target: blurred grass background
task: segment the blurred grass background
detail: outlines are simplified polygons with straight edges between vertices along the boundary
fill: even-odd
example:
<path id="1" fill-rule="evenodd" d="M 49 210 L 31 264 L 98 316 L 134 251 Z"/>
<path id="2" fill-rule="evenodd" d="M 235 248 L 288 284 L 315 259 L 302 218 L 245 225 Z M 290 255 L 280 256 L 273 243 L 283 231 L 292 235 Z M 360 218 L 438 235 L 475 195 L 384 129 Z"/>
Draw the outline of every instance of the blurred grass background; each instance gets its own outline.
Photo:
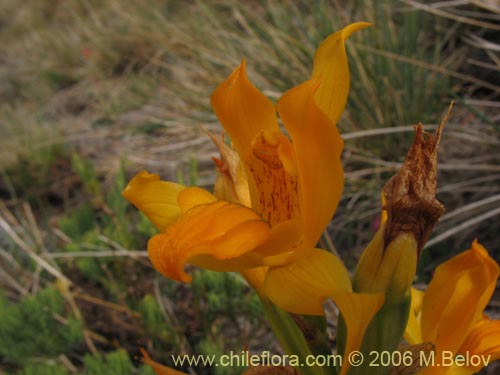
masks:
<path id="1" fill-rule="evenodd" d="M 321 245 L 338 251 L 351 268 L 377 227 L 380 189 L 401 163 L 413 137 L 411 125 L 422 121 L 430 131 L 439 122 L 452 99 L 456 103 L 441 144 L 438 197 L 448 208 L 425 249 L 416 282 L 426 283 L 436 265 L 469 246 L 474 237 L 484 244 L 495 259 L 500 260 L 500 9 L 496 0 L 425 1 L 353 0 L 348 2 L 319 0 L 184 1 L 166 0 L 135 2 L 116 0 L 0 0 L 0 280 L 0 374 L 153 374 L 138 363 L 140 345 L 155 358 L 169 364 L 169 354 L 215 354 L 248 347 L 252 350 L 275 349 L 257 299 L 237 275 L 196 270 L 192 286 L 181 285 L 159 278 L 142 251 L 154 228 L 119 195 L 128 178 L 144 167 L 164 178 L 211 188 L 216 176 L 211 159 L 217 152 L 199 124 L 218 134 L 222 131 L 209 105 L 210 92 L 246 57 L 250 79 L 272 99 L 309 77 L 314 51 L 324 37 L 352 21 L 374 21 L 374 27 L 355 34 L 348 43 L 353 85 L 348 105 L 339 125 L 346 141 L 344 160 L 346 183 L 343 198 Z M 191 368 L 198 374 L 235 374 L 238 370 Z M 494 316 L 500 309 L 498 292 L 489 309 Z"/>

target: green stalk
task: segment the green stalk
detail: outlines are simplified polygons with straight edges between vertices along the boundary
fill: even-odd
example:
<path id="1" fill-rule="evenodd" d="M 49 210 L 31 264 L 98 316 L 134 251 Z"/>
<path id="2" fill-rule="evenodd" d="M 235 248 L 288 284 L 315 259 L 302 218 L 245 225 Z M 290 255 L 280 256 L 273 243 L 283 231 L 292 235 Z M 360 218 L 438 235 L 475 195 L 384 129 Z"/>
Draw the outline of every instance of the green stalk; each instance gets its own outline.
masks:
<path id="1" fill-rule="evenodd" d="M 309 348 L 314 356 L 319 357 L 327 358 L 332 355 L 332 350 L 326 334 L 327 328 L 327 324 L 325 316 L 301 315 L 293 315 L 292 317 L 299 328 L 302 332 Z M 328 375 L 337 375 L 337 369 L 333 366 L 329 367 L 323 366 L 322 368 L 324 373 Z"/>
<path id="2" fill-rule="evenodd" d="M 331 375 L 331 373 L 318 366 L 306 366 L 306 358 L 313 355 L 303 334 L 291 316 L 285 311 L 276 306 L 268 299 L 264 297 L 260 297 L 266 314 L 267 320 L 286 354 L 297 356 L 300 364 L 297 368 L 303 375 Z"/>

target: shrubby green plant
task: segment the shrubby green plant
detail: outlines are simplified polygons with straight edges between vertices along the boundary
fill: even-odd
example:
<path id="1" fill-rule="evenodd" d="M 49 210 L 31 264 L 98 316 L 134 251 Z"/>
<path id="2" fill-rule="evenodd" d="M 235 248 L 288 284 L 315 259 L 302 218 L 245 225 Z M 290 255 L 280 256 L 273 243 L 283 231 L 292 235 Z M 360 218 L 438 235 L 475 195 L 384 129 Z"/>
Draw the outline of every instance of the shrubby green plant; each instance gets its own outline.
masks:
<path id="1" fill-rule="evenodd" d="M 207 337 L 200 341 L 196 347 L 196 352 L 203 355 L 207 358 L 215 357 L 216 358 L 226 353 L 223 340 L 220 338 Z M 214 366 L 212 369 L 212 375 L 237 375 L 242 373 L 245 369 L 245 367 L 241 367 L 233 366 L 235 367 L 223 366 Z"/>
<path id="2" fill-rule="evenodd" d="M 82 325 L 75 317 L 67 316 L 64 297 L 54 288 L 48 287 L 34 295 L 25 296 L 19 303 L 10 303 L 5 296 L 0 293 L 0 354 L 11 361 L 21 364 L 31 357 L 54 357 L 62 353 L 70 352 L 82 344 Z M 65 320 L 64 324 L 57 320 L 57 316 Z"/>
<path id="3" fill-rule="evenodd" d="M 140 303 L 139 307 L 139 311 L 141 314 L 143 325 L 147 333 L 154 343 L 155 347 L 161 347 L 168 343 L 173 342 L 175 345 L 176 337 L 173 333 L 173 327 L 168 325 L 162 312 L 154 296 L 147 294 Z"/>
<path id="4" fill-rule="evenodd" d="M 146 365 L 135 367 L 126 351 L 122 349 L 106 354 L 89 354 L 84 356 L 83 360 L 84 368 L 75 375 L 153 375 L 155 374 L 151 367 Z M 69 375 L 70 373 L 65 367 L 54 362 L 29 362 L 18 375 Z"/>
<path id="5" fill-rule="evenodd" d="M 204 312 L 206 325 L 210 323 L 220 314 L 234 318 L 241 316 L 251 319 L 257 319 L 262 313 L 262 307 L 256 295 L 249 291 L 242 278 L 238 274 L 232 273 L 221 273 L 200 269 L 195 271 L 192 286 L 196 301 L 202 301 L 203 306 L 201 308 Z"/>
<path id="6" fill-rule="evenodd" d="M 72 157 L 72 164 L 74 171 L 81 179 L 83 186 L 82 194 L 87 198 L 74 210 L 70 211 L 59 219 L 59 225 L 61 229 L 72 241 L 64 244 L 64 251 L 72 252 L 110 250 L 110 243 L 114 244 L 115 250 L 122 249 L 136 249 L 141 247 L 141 232 L 144 232 L 144 238 L 152 232 L 151 224 L 144 219 L 139 219 L 141 224 L 137 233 L 130 232 L 130 208 L 121 197 L 121 191 L 125 184 L 125 174 L 123 166 L 118 170 L 114 183 L 111 187 L 106 189 L 97 174 L 92 163 L 75 153 Z M 109 256 L 111 257 L 75 257 L 75 263 L 78 268 L 85 276 L 106 286 L 108 290 L 112 290 L 113 286 L 109 284 L 108 276 L 102 267 L 112 267 L 120 269 L 117 265 L 122 265 L 126 258 Z M 131 215 L 139 217 L 135 212 Z M 119 271 L 115 276 L 119 277 Z"/>
<path id="7" fill-rule="evenodd" d="M 86 355 L 83 360 L 84 368 L 82 375 L 153 375 L 155 374 L 151 367 L 145 365 L 135 368 L 132 363 L 129 356 L 125 350 L 121 349 L 106 355 L 97 354 L 95 355 Z"/>
<path id="8" fill-rule="evenodd" d="M 26 365 L 19 375 L 70 375 L 69 371 L 64 367 L 60 365 L 53 363 L 30 363 Z"/>

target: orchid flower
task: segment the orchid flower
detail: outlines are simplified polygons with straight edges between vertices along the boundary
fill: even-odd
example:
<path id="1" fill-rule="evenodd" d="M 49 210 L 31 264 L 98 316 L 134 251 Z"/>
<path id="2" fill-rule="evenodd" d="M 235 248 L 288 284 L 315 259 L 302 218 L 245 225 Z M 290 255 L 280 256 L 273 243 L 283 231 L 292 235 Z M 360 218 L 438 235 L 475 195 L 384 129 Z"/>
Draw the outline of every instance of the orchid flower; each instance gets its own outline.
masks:
<path id="1" fill-rule="evenodd" d="M 340 260 L 330 252 L 314 248 L 337 207 L 343 187 L 343 171 L 340 158 L 344 144 L 336 126 L 347 101 L 350 81 L 344 42 L 352 33 L 370 25 L 359 21 L 327 37 L 315 53 L 313 70 L 310 79 L 283 94 L 276 106 L 248 81 L 245 59 L 211 95 L 211 104 L 224 129 L 231 139 L 232 147 L 212 136 L 221 153 L 221 160 L 215 160 L 220 172 L 213 194 L 205 190 L 160 180 L 158 175 L 142 171 L 131 180 L 123 192 L 124 197 L 145 214 L 160 232 L 148 241 L 148 254 L 155 268 L 166 277 L 183 282 L 190 282 L 191 278 L 184 269 L 186 263 L 217 271 L 240 271 L 257 291 L 287 311 L 302 314 L 323 315 L 323 303 L 326 298 L 333 298 L 346 321 L 348 335 L 345 354 L 360 347 L 365 330 L 372 317 L 383 304 L 384 293 L 354 294 L 349 274 Z M 290 137 L 281 132 L 276 111 Z M 345 374 L 349 368 L 346 364 L 340 374 Z"/>
<path id="2" fill-rule="evenodd" d="M 486 249 L 475 240 L 470 249 L 454 257 L 437 267 L 434 276 L 425 292 L 412 289 L 412 302 L 409 319 L 404 338 L 411 344 L 417 344 L 427 342 L 433 343 L 436 351 L 434 364 L 418 372 L 419 375 L 469 375 L 477 372 L 486 364 L 500 358 L 500 320 L 490 320 L 483 312 L 495 289 L 499 273 L 499 266 L 489 255 Z M 446 366 L 445 357 L 453 355 L 453 364 Z M 461 361 L 465 358 L 471 359 L 475 355 L 475 361 Z"/>
<path id="3" fill-rule="evenodd" d="M 239 161 L 235 164 L 242 169 L 233 174 L 235 195 L 214 194 L 196 187 L 187 187 L 171 182 L 161 181 L 159 176 L 143 171 L 136 175 L 125 188 L 123 195 L 149 218 L 159 231 L 148 243 L 148 251 L 154 267 L 165 276 L 178 281 L 189 282 L 192 278 L 184 272 L 184 264 L 189 263 L 205 268 L 221 271 L 238 271 L 259 266 L 273 266 L 289 264 L 306 251 L 314 247 L 330 220 L 338 204 L 343 186 L 343 171 L 340 158 L 344 142 L 335 126 L 347 101 L 349 86 L 349 73 L 344 44 L 345 39 L 354 32 L 369 25 L 365 23 L 355 23 L 328 37 L 317 50 L 311 79 L 285 93 L 278 102 L 277 109 L 291 140 L 280 131 L 275 105 L 252 85 L 247 76 L 245 59 L 212 94 L 211 101 L 214 110 L 231 140 Z"/>

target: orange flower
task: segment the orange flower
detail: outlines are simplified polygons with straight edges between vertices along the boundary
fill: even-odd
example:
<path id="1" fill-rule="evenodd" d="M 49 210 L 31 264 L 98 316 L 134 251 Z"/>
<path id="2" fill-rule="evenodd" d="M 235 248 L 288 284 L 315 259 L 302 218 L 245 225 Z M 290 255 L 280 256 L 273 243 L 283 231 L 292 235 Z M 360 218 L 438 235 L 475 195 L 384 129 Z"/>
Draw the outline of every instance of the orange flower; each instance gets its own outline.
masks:
<path id="1" fill-rule="evenodd" d="M 280 131 L 274 104 L 249 82 L 245 68 L 245 61 L 216 89 L 211 98 L 213 108 L 233 144 L 239 160 L 227 166 L 234 180 L 220 183 L 215 195 L 202 189 L 161 181 L 157 175 L 141 172 L 132 179 L 123 192 L 124 197 L 142 211 L 155 225 L 160 232 L 148 242 L 149 256 L 155 268 L 168 278 L 188 282 L 192 279 L 184 271 L 184 265 L 188 263 L 219 271 L 239 271 L 260 266 L 277 266 L 291 263 L 302 254 L 314 247 L 330 220 L 337 206 L 343 186 L 343 172 L 340 160 L 343 142 L 335 126 L 347 101 L 349 86 L 349 74 L 344 42 L 353 32 L 370 25 L 366 23 L 355 23 L 328 37 L 317 50 L 311 79 L 285 93 L 278 102 L 277 109 L 291 140 Z"/>
<path id="2" fill-rule="evenodd" d="M 487 318 L 483 312 L 495 289 L 497 280 L 499 276 L 499 266 L 493 259 L 489 257 L 488 252 L 475 240 L 470 249 L 452 258 L 438 267 L 432 280 L 425 292 L 412 290 L 412 305 L 405 335 L 405 339 L 411 344 L 426 342 L 432 342 L 436 349 L 436 358 L 435 363 L 442 364 L 445 359 L 451 355 L 455 360 L 454 365 L 429 367 L 423 370 L 418 374 L 472 374 L 480 370 L 482 366 L 472 362 L 464 363 L 459 363 L 458 359 L 474 356 L 491 362 L 500 358 L 500 321 Z"/>
<path id="3" fill-rule="evenodd" d="M 149 218 L 160 232 L 148 242 L 149 256 L 156 269 L 168 278 L 186 282 L 192 279 L 183 269 L 186 263 L 218 271 L 241 271 L 258 292 L 289 312 L 322 315 L 324 299 L 333 297 L 346 321 L 347 335 L 345 354 L 360 347 L 364 332 L 374 314 L 383 304 L 384 294 L 354 294 L 349 276 L 341 261 L 334 254 L 314 248 L 338 205 L 343 186 L 343 171 L 340 160 L 343 143 L 336 126 L 347 100 L 349 88 L 349 71 L 344 42 L 354 31 L 367 27 L 369 23 L 355 23 L 329 36 L 316 51 L 311 79 L 285 93 L 276 106 L 248 81 L 245 61 L 212 93 L 211 102 L 214 110 L 232 142 L 234 149 L 215 139 L 222 156 L 216 163 L 221 173 L 215 187 L 215 195 L 204 190 L 163 181 L 156 175 L 142 172 L 133 178 L 122 194 Z M 277 111 L 291 139 L 279 130 Z M 342 368 L 342 375 L 349 371 L 347 365 Z"/>

